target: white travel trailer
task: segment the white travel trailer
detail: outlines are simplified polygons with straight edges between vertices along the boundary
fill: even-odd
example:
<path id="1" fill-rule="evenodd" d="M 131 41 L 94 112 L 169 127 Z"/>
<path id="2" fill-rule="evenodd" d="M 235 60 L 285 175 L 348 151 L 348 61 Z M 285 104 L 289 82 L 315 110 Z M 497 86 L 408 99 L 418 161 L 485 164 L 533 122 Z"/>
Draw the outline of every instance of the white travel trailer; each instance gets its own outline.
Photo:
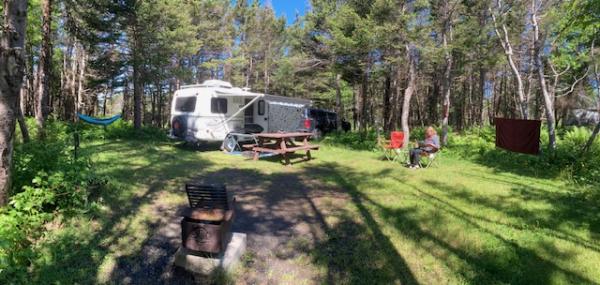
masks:
<path id="1" fill-rule="evenodd" d="M 171 109 L 171 126 L 170 137 L 191 142 L 211 142 L 222 141 L 230 132 L 241 133 L 252 133 L 286 131 L 297 131 L 306 129 L 305 125 L 310 123 L 305 122 L 307 115 L 307 108 L 311 106 L 311 101 L 303 99 L 286 97 L 250 92 L 246 89 L 232 87 L 230 83 L 218 80 L 208 80 L 201 84 L 184 86 L 174 93 Z"/>

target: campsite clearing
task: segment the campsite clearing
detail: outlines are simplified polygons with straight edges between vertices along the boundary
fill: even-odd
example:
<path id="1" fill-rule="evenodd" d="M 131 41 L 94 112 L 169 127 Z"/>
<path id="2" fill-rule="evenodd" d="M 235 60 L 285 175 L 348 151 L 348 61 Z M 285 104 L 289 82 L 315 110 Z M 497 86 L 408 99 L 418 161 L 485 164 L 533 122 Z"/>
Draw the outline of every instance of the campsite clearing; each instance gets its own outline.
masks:
<path id="1" fill-rule="evenodd" d="M 426 170 L 413 171 L 381 159 L 381 153 L 348 150 L 330 146 L 322 147 L 316 159 L 285 168 L 273 160 L 253 161 L 215 151 L 190 150 L 173 144 L 129 141 L 97 141 L 82 148 L 92 153 L 97 171 L 115 178 L 113 182 L 118 190 L 100 195 L 107 206 L 100 206 L 96 212 L 63 224 L 35 246 L 46 253 L 44 260 L 34 260 L 32 279 L 40 283 L 130 283 L 190 281 L 196 277 L 172 266 L 172 259 L 180 242 L 179 224 L 181 211 L 187 203 L 182 185 L 190 179 L 224 183 L 237 196 L 238 204 L 234 231 L 248 233 L 248 252 L 243 259 L 243 265 L 235 274 L 213 276 L 224 281 L 259 284 L 282 284 L 361 283 L 368 279 L 371 284 L 514 283 L 560 284 L 565 283 L 600 283 L 600 254 L 598 205 L 567 191 L 567 186 L 558 181 L 518 175 L 444 155 L 438 166 Z"/>

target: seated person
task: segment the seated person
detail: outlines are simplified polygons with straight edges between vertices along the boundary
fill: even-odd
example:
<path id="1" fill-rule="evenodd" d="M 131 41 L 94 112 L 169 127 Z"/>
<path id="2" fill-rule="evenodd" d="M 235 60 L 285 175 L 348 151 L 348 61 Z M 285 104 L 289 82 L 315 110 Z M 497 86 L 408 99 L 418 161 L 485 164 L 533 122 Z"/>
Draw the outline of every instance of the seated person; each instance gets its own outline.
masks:
<path id="1" fill-rule="evenodd" d="M 438 135 L 433 127 L 428 127 L 425 132 L 425 140 L 418 142 L 418 146 L 410 150 L 410 161 L 409 168 L 419 168 L 419 164 L 420 156 L 424 153 L 433 153 L 437 151 L 440 147 L 440 141 Z"/>

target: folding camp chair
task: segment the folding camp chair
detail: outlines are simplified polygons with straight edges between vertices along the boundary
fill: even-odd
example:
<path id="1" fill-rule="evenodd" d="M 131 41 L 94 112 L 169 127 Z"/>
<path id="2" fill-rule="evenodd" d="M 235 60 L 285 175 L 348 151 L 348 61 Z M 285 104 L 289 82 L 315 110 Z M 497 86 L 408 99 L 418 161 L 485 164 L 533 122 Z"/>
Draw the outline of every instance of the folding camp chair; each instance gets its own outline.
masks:
<path id="1" fill-rule="evenodd" d="M 427 168 L 432 165 L 433 165 L 439 155 L 440 151 L 439 149 L 434 150 L 436 151 L 430 152 L 422 152 L 421 154 L 421 158 L 426 158 L 425 163 L 423 163 L 423 159 L 419 161 L 419 166 L 422 168 Z"/>
<path id="2" fill-rule="evenodd" d="M 378 146 L 383 152 L 387 160 L 392 161 L 392 162 L 406 160 L 407 156 L 406 157 L 406 152 L 403 148 L 404 136 L 404 132 L 395 131 L 391 133 L 391 138 L 389 141 L 382 138 L 378 138 Z"/>

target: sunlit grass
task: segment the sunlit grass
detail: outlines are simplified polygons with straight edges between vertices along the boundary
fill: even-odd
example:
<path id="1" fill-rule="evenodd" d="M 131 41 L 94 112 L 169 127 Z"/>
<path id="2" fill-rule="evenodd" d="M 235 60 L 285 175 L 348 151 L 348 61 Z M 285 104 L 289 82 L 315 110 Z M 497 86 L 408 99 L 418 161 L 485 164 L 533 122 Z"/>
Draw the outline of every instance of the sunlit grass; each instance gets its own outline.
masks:
<path id="1" fill-rule="evenodd" d="M 137 255 L 143 244 L 153 233 L 154 205 L 181 205 L 187 203 L 181 188 L 187 179 L 232 168 L 256 171 L 265 185 L 269 185 L 277 175 L 294 175 L 321 187 L 341 189 L 349 198 L 342 210 L 331 211 L 334 203 L 326 197 L 320 205 L 327 227 L 324 238 L 312 244 L 304 239 L 291 240 L 287 245 L 291 248 L 300 247 L 309 254 L 295 257 L 298 264 L 314 267 L 315 274 L 325 282 L 385 284 L 389 283 L 458 284 L 520 283 L 525 284 L 600 283 L 600 233 L 598 203 L 579 197 L 576 190 L 561 181 L 523 175 L 516 164 L 513 171 L 500 171 L 443 153 L 437 166 L 422 170 L 409 170 L 398 164 L 383 161 L 378 153 L 327 146 L 314 153 L 316 159 L 286 168 L 274 160 L 253 161 L 237 156 L 226 155 L 218 151 L 195 151 L 178 147 L 170 143 L 107 140 L 88 142 L 82 149 L 92 153 L 92 159 L 99 173 L 113 178 L 110 183 L 113 187 L 101 196 L 105 204 L 88 217 L 75 219 L 49 234 L 37 247 L 48 252 L 43 259 L 35 261 L 33 272 L 40 283 L 78 283 L 110 282 L 117 259 Z M 293 283 L 298 277 L 296 272 L 286 272 L 280 280 Z"/>

